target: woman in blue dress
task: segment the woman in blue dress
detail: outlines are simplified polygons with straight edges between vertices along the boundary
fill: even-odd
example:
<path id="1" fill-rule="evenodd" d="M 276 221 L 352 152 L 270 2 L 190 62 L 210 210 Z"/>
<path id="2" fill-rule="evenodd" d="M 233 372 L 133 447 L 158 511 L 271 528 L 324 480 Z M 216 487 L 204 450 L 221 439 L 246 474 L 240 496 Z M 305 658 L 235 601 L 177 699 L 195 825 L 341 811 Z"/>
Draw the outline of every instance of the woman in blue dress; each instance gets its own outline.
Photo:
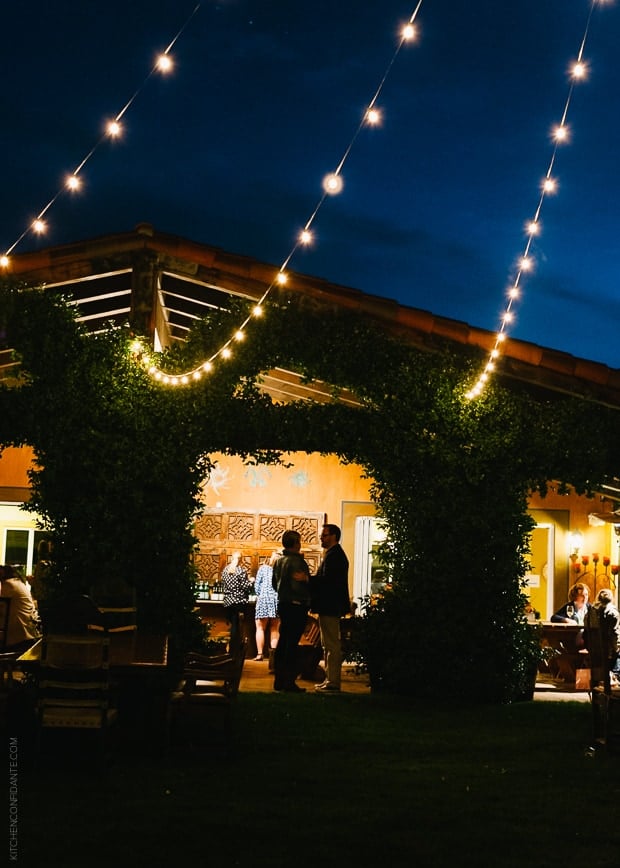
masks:
<path id="1" fill-rule="evenodd" d="M 255 581 L 256 607 L 255 611 L 257 656 L 255 660 L 259 661 L 263 660 L 266 631 L 269 630 L 269 643 L 271 651 L 275 650 L 279 637 L 279 619 L 277 613 L 277 594 L 272 585 L 273 566 L 280 555 L 276 550 L 265 563 L 259 567 Z"/>

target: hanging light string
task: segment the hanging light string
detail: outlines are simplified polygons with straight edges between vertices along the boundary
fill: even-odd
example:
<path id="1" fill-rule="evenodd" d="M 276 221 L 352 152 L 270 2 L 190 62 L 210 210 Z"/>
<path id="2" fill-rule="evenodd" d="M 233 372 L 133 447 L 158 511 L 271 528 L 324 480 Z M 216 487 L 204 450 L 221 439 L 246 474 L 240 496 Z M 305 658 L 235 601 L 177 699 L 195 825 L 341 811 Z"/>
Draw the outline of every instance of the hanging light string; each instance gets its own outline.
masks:
<path id="1" fill-rule="evenodd" d="M 166 385 L 184 385 L 200 380 L 203 375 L 212 371 L 217 360 L 225 360 L 231 357 L 233 352 L 232 348 L 235 344 L 244 340 L 247 326 L 253 318 L 262 316 L 264 310 L 263 305 L 269 295 L 276 286 L 284 286 L 288 279 L 286 270 L 292 258 L 299 248 L 313 243 L 314 239 L 312 227 L 326 199 L 341 192 L 344 185 L 342 175 L 343 168 L 363 127 L 380 125 L 382 116 L 377 103 L 390 72 L 404 44 L 413 40 L 417 35 L 414 25 L 421 7 L 423 0 L 418 1 L 407 22 L 401 29 L 397 45 L 381 80 L 365 110 L 361 120 L 335 170 L 324 176 L 322 183 L 322 193 L 310 216 L 298 234 L 294 244 L 271 281 L 248 315 L 229 338 L 218 349 L 192 369 L 176 374 L 167 373 L 152 362 L 139 341 L 134 342 L 131 351 L 147 368 L 148 372 L 158 381 Z"/>
<path id="2" fill-rule="evenodd" d="M 171 71 L 173 66 L 171 51 L 177 41 L 188 26 L 200 8 L 202 3 L 198 3 L 164 51 L 160 53 L 152 67 L 142 83 L 114 118 L 107 123 L 105 131 L 82 160 L 71 173 L 67 175 L 64 184 L 41 210 L 36 217 L 0 258 L 0 267 L 7 268 L 9 264 L 9 256 L 26 236 L 32 233 L 39 235 L 45 233 L 47 229 L 47 223 L 43 219 L 49 210 L 63 193 L 70 192 L 77 192 L 81 186 L 80 174 L 85 166 L 99 148 L 105 141 L 118 137 L 122 131 L 120 121 L 129 109 L 155 73 L 165 74 Z"/>
<path id="3" fill-rule="evenodd" d="M 507 300 L 495 338 L 493 347 L 488 356 L 484 368 L 475 384 L 466 394 L 466 398 L 470 400 L 481 395 L 496 369 L 510 326 L 514 321 L 514 310 L 521 295 L 521 286 L 525 279 L 524 275 L 534 268 L 535 262 L 531 252 L 533 241 L 541 232 L 540 216 L 546 197 L 557 192 L 558 182 L 553 172 L 559 148 L 570 141 L 570 130 L 567 124 L 568 113 L 576 84 L 587 77 L 588 67 L 583 58 L 595 6 L 611 2 L 611 0 L 592 0 L 577 57 L 569 69 L 570 80 L 569 88 L 560 121 L 553 129 L 551 134 L 553 145 L 548 167 L 541 184 L 538 202 L 532 218 L 525 225 L 526 240 L 523 252 L 517 263 L 515 277 L 507 293 Z"/>

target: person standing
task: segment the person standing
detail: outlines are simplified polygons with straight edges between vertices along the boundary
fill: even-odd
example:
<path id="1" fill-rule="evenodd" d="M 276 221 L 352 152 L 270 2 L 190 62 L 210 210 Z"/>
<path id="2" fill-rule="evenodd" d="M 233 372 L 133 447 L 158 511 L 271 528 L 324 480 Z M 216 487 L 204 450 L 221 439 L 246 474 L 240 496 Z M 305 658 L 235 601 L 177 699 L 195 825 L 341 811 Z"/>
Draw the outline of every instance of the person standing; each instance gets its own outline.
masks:
<path id="1" fill-rule="evenodd" d="M 274 690 L 293 693 L 302 693 L 306 690 L 295 683 L 298 672 L 298 643 L 305 629 L 310 601 L 309 568 L 301 553 L 301 537 L 298 531 L 286 530 L 282 537 L 283 553 L 273 567 L 272 585 L 278 596 L 278 613 L 280 620 L 280 634 L 274 657 Z"/>
<path id="2" fill-rule="evenodd" d="M 279 636 L 279 620 L 277 614 L 278 597 L 272 583 L 273 567 L 281 554 L 277 551 L 272 553 L 268 561 L 260 566 L 255 579 L 256 607 L 255 611 L 257 655 L 254 659 L 262 662 L 266 631 L 269 630 L 269 641 L 270 647 L 269 656 L 272 661 Z"/>
<path id="3" fill-rule="evenodd" d="M 314 689 L 319 691 L 332 692 L 339 692 L 341 685 L 342 651 L 340 625 L 340 618 L 350 613 L 351 606 L 348 582 L 348 559 L 340 544 L 341 532 L 339 527 L 333 524 L 325 524 L 321 534 L 321 544 L 325 554 L 316 575 L 311 580 L 312 610 L 318 614 L 322 645 L 324 650 L 326 674 L 326 679 Z"/>
<path id="4" fill-rule="evenodd" d="M 249 594 L 252 584 L 247 569 L 241 564 L 241 551 L 234 551 L 229 562 L 222 572 L 221 579 L 223 587 L 223 604 L 224 612 L 231 625 L 230 640 L 230 647 L 235 648 L 243 637 L 240 625 L 241 616 L 245 619 Z"/>

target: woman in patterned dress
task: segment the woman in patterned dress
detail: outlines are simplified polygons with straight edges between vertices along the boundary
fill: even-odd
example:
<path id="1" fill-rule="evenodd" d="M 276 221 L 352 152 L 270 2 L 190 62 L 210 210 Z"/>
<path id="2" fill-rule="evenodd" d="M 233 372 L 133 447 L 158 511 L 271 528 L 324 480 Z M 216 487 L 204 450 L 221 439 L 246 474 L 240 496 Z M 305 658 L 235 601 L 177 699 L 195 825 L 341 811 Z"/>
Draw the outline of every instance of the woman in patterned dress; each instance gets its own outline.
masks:
<path id="1" fill-rule="evenodd" d="M 252 587 L 252 581 L 245 566 L 241 564 L 242 556 L 241 551 L 234 551 L 228 564 L 224 569 L 221 576 L 221 580 L 223 588 L 223 604 L 224 612 L 231 625 L 230 645 L 236 647 L 237 643 L 244 638 L 241 633 L 240 616 L 241 614 L 245 623 L 249 593 Z"/>
<path id="2" fill-rule="evenodd" d="M 270 649 L 273 651 L 277 645 L 279 636 L 279 619 L 277 615 L 277 594 L 272 585 L 273 566 L 280 555 L 279 551 L 274 551 L 267 562 L 259 567 L 255 581 L 256 607 L 255 611 L 257 656 L 254 660 L 263 661 L 263 656 L 266 630 L 269 629 L 270 635 Z"/>

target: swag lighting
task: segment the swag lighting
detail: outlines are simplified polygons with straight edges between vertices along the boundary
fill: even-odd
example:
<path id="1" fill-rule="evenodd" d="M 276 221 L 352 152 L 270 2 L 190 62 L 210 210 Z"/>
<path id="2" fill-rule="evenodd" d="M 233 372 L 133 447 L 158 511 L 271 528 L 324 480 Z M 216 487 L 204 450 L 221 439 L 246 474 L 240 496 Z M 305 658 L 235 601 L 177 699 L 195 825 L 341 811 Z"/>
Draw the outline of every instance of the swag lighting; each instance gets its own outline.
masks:
<path id="1" fill-rule="evenodd" d="M 538 201 L 532 218 L 526 223 L 525 230 L 526 240 L 524 250 L 515 267 L 515 275 L 511 285 L 507 291 L 507 301 L 493 345 L 483 369 L 474 385 L 465 395 L 470 400 L 479 397 L 494 372 L 509 330 L 509 325 L 514 322 L 513 310 L 521 295 L 521 286 L 524 275 L 534 270 L 535 260 L 531 250 L 533 239 L 541 233 L 540 215 L 546 196 L 554 194 L 557 190 L 558 184 L 553 174 L 559 145 L 570 142 L 570 129 L 567 123 L 567 118 L 575 84 L 587 78 L 588 66 L 584 61 L 583 57 L 593 11 L 597 5 L 603 5 L 610 0 L 592 0 L 576 61 L 569 68 L 569 87 L 560 121 L 551 131 L 552 150 L 546 173 L 541 183 Z"/>

